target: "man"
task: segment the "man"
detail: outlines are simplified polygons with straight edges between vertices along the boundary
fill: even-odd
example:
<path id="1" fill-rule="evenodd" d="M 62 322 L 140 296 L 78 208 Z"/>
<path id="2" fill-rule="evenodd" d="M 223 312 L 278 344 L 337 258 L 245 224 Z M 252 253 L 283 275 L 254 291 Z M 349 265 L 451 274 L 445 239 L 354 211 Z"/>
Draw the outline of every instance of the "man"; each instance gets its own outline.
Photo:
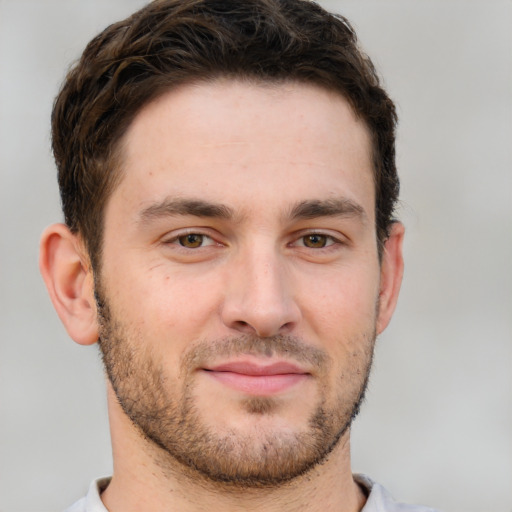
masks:
<path id="1" fill-rule="evenodd" d="M 312 2 L 297 0 L 216 1 L 212 0 L 156 0 L 126 20 L 110 26 L 88 45 L 79 63 L 71 70 L 56 101 L 52 117 L 53 145 L 66 224 L 50 226 L 42 236 L 40 265 L 50 296 L 71 337 L 79 344 L 99 344 L 108 377 L 108 398 L 114 461 L 114 477 L 93 482 L 87 497 L 75 504 L 70 511 L 256 510 L 363 511 L 428 510 L 395 503 L 383 488 L 362 476 L 353 476 L 350 467 L 350 426 L 364 396 L 376 336 L 385 329 L 393 312 L 401 283 L 403 226 L 392 217 L 399 189 L 394 160 L 395 109 L 379 83 L 370 60 L 358 49 L 355 35 L 345 18 L 329 14 Z"/>

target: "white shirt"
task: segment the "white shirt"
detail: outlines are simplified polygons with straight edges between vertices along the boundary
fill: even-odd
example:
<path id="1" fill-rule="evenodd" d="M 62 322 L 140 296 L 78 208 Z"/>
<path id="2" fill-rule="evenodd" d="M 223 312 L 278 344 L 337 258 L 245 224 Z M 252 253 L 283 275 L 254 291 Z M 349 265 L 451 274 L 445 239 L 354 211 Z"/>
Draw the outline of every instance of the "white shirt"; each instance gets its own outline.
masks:
<path id="1" fill-rule="evenodd" d="M 368 496 L 367 501 L 361 512 L 437 512 L 436 510 L 427 507 L 412 505 L 396 502 L 385 488 L 370 479 L 364 475 L 358 474 L 353 476 L 361 486 L 367 490 Z M 110 481 L 110 478 L 102 478 L 92 482 L 87 495 L 65 510 L 65 512 L 109 512 L 103 504 L 100 497 L 101 492 L 105 489 Z"/>

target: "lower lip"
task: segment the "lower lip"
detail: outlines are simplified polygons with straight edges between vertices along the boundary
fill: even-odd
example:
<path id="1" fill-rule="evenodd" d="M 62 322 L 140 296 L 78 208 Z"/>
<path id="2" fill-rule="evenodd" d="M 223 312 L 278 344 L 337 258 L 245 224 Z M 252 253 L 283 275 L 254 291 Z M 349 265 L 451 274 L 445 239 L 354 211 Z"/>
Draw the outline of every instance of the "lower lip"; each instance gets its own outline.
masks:
<path id="1" fill-rule="evenodd" d="M 279 393 L 285 391 L 301 382 L 307 378 L 307 374 L 296 374 L 258 375 L 250 375 L 231 372 L 219 371 L 207 371 L 206 373 L 223 384 L 235 390 L 249 394 L 261 396 L 267 396 Z"/>

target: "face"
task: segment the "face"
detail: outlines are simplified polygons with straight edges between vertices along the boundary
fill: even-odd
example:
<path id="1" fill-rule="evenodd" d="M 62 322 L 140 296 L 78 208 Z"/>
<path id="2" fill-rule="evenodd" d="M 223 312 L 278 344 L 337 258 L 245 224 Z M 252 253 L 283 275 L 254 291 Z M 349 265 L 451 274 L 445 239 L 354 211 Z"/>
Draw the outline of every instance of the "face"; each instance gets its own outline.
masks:
<path id="1" fill-rule="evenodd" d="M 177 461 L 213 480 L 248 486 L 273 485 L 306 472 L 329 454 L 348 427 L 364 392 L 376 334 L 383 322 L 379 315 L 380 266 L 377 251 L 370 141 L 366 128 L 341 96 L 304 84 L 261 85 L 229 81 L 220 81 L 174 89 L 141 110 L 123 139 L 123 177 L 106 206 L 101 274 L 96 276 L 101 345 L 107 370 L 118 400 L 136 428 L 171 462 Z"/>

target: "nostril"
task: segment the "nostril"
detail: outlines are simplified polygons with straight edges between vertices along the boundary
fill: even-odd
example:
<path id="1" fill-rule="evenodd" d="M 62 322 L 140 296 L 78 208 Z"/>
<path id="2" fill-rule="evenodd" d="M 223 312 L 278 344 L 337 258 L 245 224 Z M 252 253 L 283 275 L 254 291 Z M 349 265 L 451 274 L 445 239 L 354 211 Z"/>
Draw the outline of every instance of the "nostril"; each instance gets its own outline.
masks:
<path id="1" fill-rule="evenodd" d="M 285 332 L 291 331 L 293 329 L 294 323 L 292 322 L 287 322 L 281 326 L 280 331 Z"/>
<path id="2" fill-rule="evenodd" d="M 252 330 L 252 328 L 248 322 L 239 320 L 234 323 L 237 329 L 244 331 Z"/>

